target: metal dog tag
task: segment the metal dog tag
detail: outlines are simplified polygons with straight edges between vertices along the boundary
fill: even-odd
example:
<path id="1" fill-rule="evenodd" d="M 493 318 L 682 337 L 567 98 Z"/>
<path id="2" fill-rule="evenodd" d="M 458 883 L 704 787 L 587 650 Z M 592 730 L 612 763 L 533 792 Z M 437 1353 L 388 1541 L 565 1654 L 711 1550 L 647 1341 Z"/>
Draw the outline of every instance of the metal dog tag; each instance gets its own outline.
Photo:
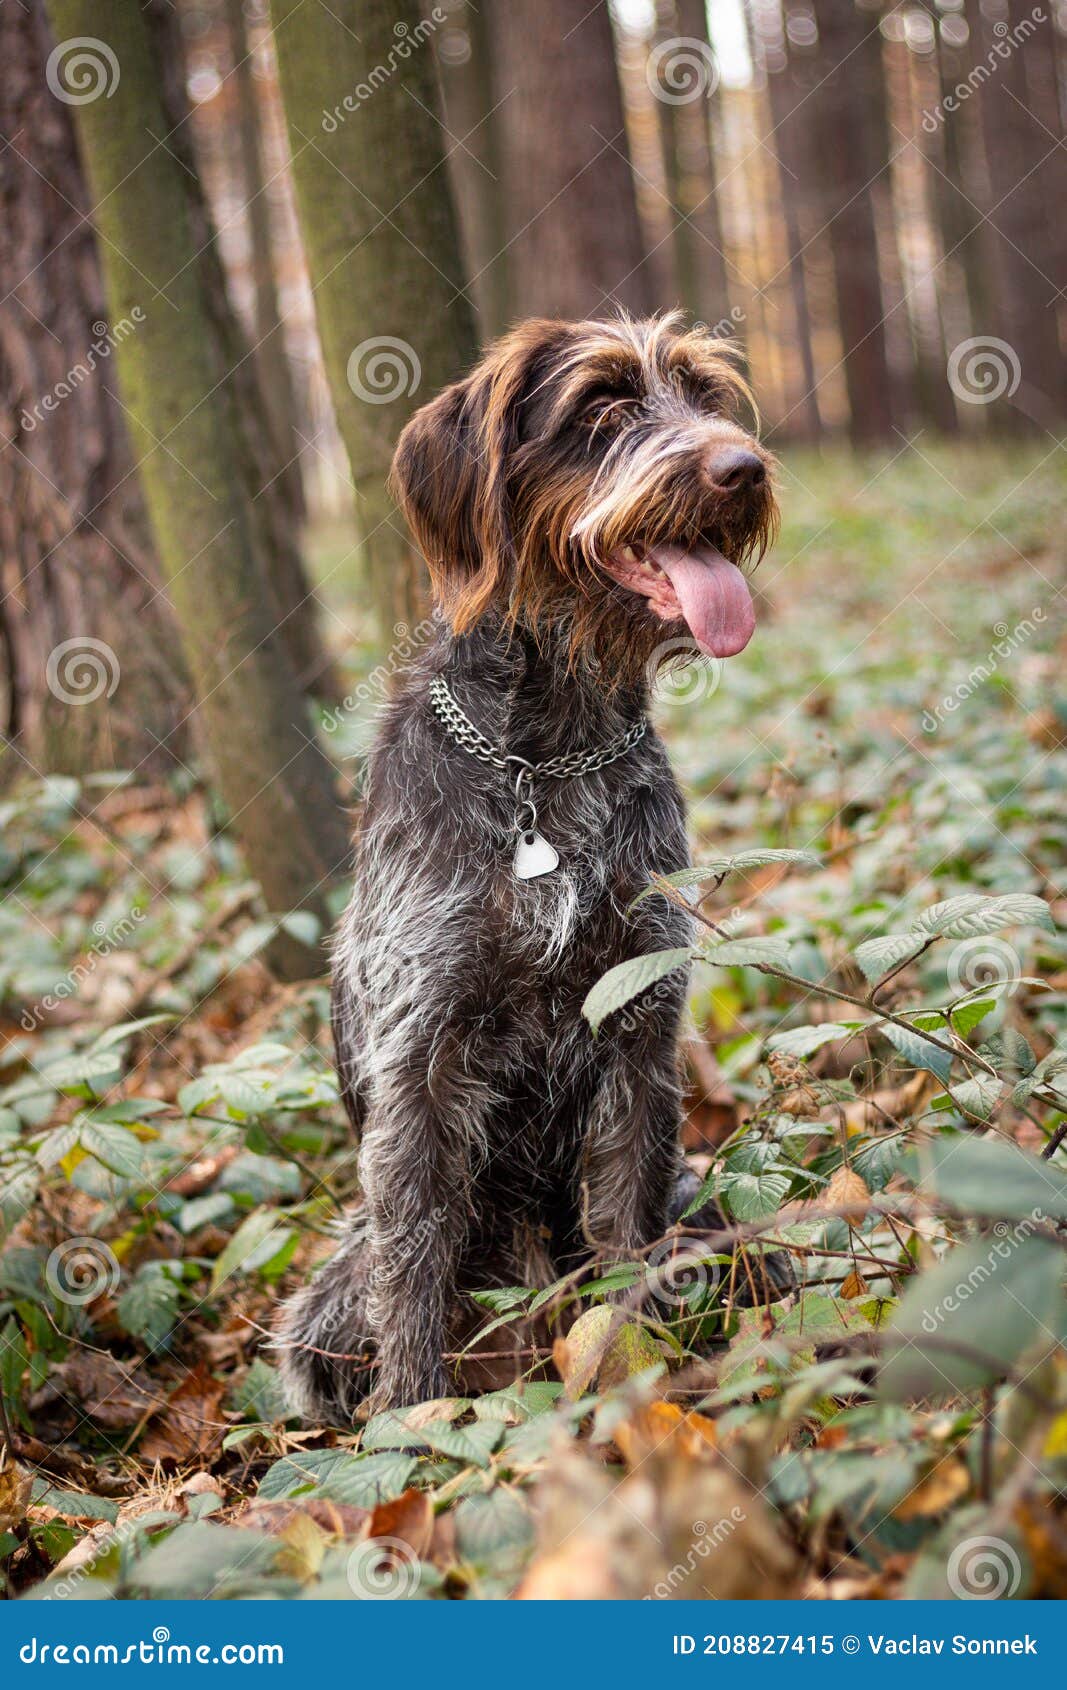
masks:
<path id="1" fill-rule="evenodd" d="M 523 881 L 550 873 L 558 866 L 559 860 L 558 854 L 552 845 L 538 832 L 527 830 L 519 834 L 514 857 L 513 869 L 515 876 Z"/>

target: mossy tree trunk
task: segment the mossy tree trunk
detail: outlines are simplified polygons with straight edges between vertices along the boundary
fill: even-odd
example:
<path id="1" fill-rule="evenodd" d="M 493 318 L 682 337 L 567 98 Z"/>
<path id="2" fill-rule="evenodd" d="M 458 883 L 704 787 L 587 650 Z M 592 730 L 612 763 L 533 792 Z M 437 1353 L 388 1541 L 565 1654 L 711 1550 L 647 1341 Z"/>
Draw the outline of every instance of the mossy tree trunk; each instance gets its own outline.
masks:
<path id="1" fill-rule="evenodd" d="M 90 0 L 49 0 L 48 9 L 57 42 L 98 35 L 102 27 L 121 74 L 109 92 L 74 108 L 92 192 L 113 319 L 143 312 L 143 323 L 116 350 L 117 367 L 152 527 L 196 696 L 198 721 L 237 835 L 272 911 L 308 908 L 325 918 L 325 890 L 345 868 L 348 842 L 330 765 L 313 738 L 304 698 L 278 628 L 266 582 L 262 527 L 256 520 L 241 459 L 238 391 L 212 316 L 204 259 L 197 251 L 180 164 L 171 149 L 159 92 L 161 71 L 138 0 L 116 0 L 103 20 Z M 275 966 L 295 977 L 317 966 L 319 958 L 293 939 L 275 948 Z"/>
<path id="2" fill-rule="evenodd" d="M 386 479 L 396 439 L 409 414 L 461 371 L 477 353 L 474 314 L 463 288 L 458 236 L 445 165 L 445 138 L 438 116 L 431 31 L 413 0 L 338 0 L 327 9 L 290 0 L 271 0 L 279 79 L 286 111 L 298 208 L 331 391 L 351 466 L 367 591 L 386 643 L 398 621 L 410 624 L 426 609 L 425 569 L 387 492 Z"/>
<path id="3" fill-rule="evenodd" d="M 69 107 L 51 96 L 45 68 L 53 44 L 41 4 L 0 8 L 0 169 L 4 230 L 0 253 L 0 420 L 5 444 L 0 459 L 0 727 L 5 747 L 2 772 L 83 773 L 96 769 L 159 770 L 188 752 L 186 720 L 192 700 L 183 665 L 174 660 L 175 628 L 160 588 L 160 574 L 119 404 L 111 392 L 115 337 L 137 332 L 137 323 L 109 320 Z"/>

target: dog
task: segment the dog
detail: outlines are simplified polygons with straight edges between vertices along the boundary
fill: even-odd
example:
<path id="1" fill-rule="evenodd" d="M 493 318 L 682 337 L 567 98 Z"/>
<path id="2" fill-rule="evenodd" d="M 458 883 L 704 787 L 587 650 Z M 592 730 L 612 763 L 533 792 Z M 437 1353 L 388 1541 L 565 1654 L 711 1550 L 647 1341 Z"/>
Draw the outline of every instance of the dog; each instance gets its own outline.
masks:
<path id="1" fill-rule="evenodd" d="M 693 1200 L 698 1182 L 682 1168 L 679 1037 L 688 973 L 676 969 L 645 1009 L 606 1022 L 595 1039 L 581 1014 L 584 997 L 610 966 L 642 953 L 691 943 L 689 914 L 661 897 L 628 909 L 653 876 L 688 866 L 684 804 L 662 744 L 647 720 L 649 682 L 660 660 L 681 646 L 722 659 L 742 650 L 754 630 L 752 601 L 741 566 L 763 554 L 777 523 L 770 456 L 738 418 L 751 398 L 728 347 L 673 315 L 651 320 L 527 321 L 494 344 L 474 370 L 419 410 L 402 431 L 393 463 L 393 491 L 430 569 L 439 627 L 387 706 L 370 762 L 352 899 L 335 940 L 332 1020 L 343 1097 L 358 1138 L 362 1207 L 347 1217 L 337 1254 L 283 1308 L 279 1340 L 285 1386 L 294 1409 L 310 1420 L 350 1423 L 356 1414 L 445 1396 L 461 1292 L 563 1273 L 598 1251 L 619 1259 L 658 1240 Z"/>

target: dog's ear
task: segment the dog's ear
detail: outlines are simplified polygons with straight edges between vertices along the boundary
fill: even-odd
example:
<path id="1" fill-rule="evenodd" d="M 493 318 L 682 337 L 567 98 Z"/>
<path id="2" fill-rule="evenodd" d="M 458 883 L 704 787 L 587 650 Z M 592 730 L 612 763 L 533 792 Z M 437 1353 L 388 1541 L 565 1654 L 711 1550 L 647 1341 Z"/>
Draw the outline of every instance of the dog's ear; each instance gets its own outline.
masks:
<path id="1" fill-rule="evenodd" d="M 436 599 L 459 632 L 473 624 L 488 606 L 506 573 L 511 551 L 504 509 L 504 465 L 507 448 L 491 418 L 492 369 L 484 362 L 468 377 L 448 387 L 415 414 L 401 433 L 392 464 L 391 489 L 428 564 Z"/>
<path id="2" fill-rule="evenodd" d="M 391 488 L 429 567 L 435 598 L 459 633 L 474 625 L 495 598 L 506 604 L 514 577 L 515 552 L 510 521 L 509 468 L 519 441 L 520 410 L 531 376 L 550 339 L 559 337 L 562 325 L 531 321 L 499 340 L 466 378 L 451 385 L 415 414 L 401 433 L 392 464 Z"/>

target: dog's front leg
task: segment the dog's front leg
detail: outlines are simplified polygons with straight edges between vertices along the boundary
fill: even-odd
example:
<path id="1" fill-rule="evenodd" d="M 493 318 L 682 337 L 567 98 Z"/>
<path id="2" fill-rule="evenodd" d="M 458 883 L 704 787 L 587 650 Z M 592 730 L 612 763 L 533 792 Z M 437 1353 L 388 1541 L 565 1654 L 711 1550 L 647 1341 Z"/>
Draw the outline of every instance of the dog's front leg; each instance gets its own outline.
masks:
<path id="1" fill-rule="evenodd" d="M 674 1031 L 655 1038 L 636 1039 L 619 1034 L 601 1078 L 586 1126 L 583 1176 L 585 1229 L 589 1240 L 619 1253 L 638 1249 L 663 1235 L 670 1223 L 670 1202 L 677 1174 L 682 1110 L 682 1095 Z"/>
<path id="2" fill-rule="evenodd" d="M 456 1272 L 473 1204 L 472 1155 L 484 1128 L 484 1089 L 476 1076 L 438 1048 L 411 1050 L 402 1070 L 380 1076 L 361 1147 L 360 1174 L 368 1212 L 369 1287 L 368 1314 L 377 1347 L 377 1371 L 371 1403 L 376 1409 L 408 1405 L 447 1394 L 448 1380 L 443 1356 L 456 1292 Z"/>

